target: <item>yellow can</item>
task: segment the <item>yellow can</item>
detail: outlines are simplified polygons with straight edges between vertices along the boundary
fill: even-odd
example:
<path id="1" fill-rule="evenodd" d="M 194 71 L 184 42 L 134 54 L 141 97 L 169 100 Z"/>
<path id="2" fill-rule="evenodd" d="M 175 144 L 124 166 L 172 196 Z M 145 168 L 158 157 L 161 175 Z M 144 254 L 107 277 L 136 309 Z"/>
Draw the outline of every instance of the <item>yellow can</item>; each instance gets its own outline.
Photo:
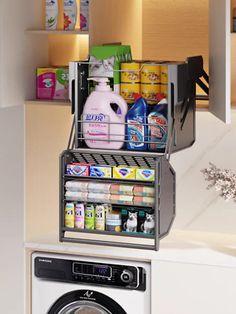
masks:
<path id="1" fill-rule="evenodd" d="M 165 97 L 169 96 L 168 95 L 168 84 L 161 84 L 161 93 L 164 94 Z"/>
<path id="2" fill-rule="evenodd" d="M 133 95 L 135 93 L 141 94 L 140 93 L 140 83 L 121 83 L 120 88 L 120 92 L 121 96 L 125 99 L 127 103 L 133 103 L 135 101 Z"/>
<path id="3" fill-rule="evenodd" d="M 142 64 L 141 77 L 141 83 L 144 84 L 148 83 L 149 84 L 160 84 L 161 82 L 161 66 L 157 64 L 153 63 L 144 63 Z"/>
<path id="4" fill-rule="evenodd" d="M 145 98 L 148 104 L 152 105 L 157 103 L 157 99 L 156 95 L 161 92 L 161 88 L 160 84 L 141 84 L 141 93 L 143 98 Z"/>
<path id="5" fill-rule="evenodd" d="M 136 62 L 127 62 L 121 63 L 121 71 L 122 69 L 121 76 L 121 83 L 140 83 L 141 77 L 140 72 L 141 64 L 142 63 L 134 61 Z"/>
<path id="6" fill-rule="evenodd" d="M 161 68 L 161 83 L 164 84 L 168 84 L 168 66 L 166 65 L 162 65 Z"/>

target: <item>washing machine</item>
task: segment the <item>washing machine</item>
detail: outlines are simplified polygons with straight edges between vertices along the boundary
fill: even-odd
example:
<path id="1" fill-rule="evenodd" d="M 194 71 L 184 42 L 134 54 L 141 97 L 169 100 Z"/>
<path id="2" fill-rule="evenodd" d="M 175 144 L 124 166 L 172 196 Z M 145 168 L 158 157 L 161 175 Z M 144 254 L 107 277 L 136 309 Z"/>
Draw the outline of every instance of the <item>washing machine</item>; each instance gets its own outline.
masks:
<path id="1" fill-rule="evenodd" d="M 100 259 L 89 257 L 76 256 L 42 253 L 32 253 L 32 314 L 150 314 L 151 303 L 150 286 L 150 264 L 139 262 L 131 262 L 120 260 Z"/>

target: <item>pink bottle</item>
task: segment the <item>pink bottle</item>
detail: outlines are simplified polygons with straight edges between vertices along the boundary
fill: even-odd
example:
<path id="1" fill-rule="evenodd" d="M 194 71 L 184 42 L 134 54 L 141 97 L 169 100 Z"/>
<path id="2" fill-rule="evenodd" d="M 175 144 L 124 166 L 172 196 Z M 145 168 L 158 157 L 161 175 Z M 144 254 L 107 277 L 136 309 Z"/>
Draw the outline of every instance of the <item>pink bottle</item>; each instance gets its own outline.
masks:
<path id="1" fill-rule="evenodd" d="M 108 78 L 90 78 L 98 83 L 94 92 L 91 93 L 87 100 L 85 104 L 83 113 L 82 117 L 83 123 L 83 136 L 88 147 L 93 148 L 119 149 L 123 146 L 125 138 L 125 119 L 127 112 L 128 108 L 127 104 L 123 98 L 119 95 L 111 91 Z M 117 104 L 118 108 L 117 112 L 114 111 L 111 106 L 112 102 L 113 103 Z"/>
<path id="2" fill-rule="evenodd" d="M 75 212 L 75 227 L 79 229 L 84 229 L 84 204 L 80 203 L 78 203 L 77 205 L 76 203 Z"/>

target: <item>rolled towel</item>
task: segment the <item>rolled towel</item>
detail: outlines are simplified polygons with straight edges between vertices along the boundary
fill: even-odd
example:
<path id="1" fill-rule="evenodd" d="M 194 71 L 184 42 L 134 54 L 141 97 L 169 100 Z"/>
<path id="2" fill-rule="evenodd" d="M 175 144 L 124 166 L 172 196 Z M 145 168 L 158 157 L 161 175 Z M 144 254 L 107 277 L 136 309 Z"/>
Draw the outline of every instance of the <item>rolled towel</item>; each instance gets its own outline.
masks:
<path id="1" fill-rule="evenodd" d="M 78 192 L 66 191 L 65 196 L 66 200 L 77 201 L 86 202 L 88 198 L 88 193 L 84 192 Z"/>
<path id="2" fill-rule="evenodd" d="M 134 205 L 138 205 L 143 206 L 153 207 L 155 203 L 155 199 L 151 197 L 150 197 L 134 196 Z"/>
<path id="3" fill-rule="evenodd" d="M 65 185 L 65 187 L 67 191 L 76 192 L 87 192 L 88 190 L 88 182 L 85 182 L 81 181 L 83 182 L 73 181 L 67 181 Z"/>
<path id="4" fill-rule="evenodd" d="M 111 196 L 110 194 L 100 193 L 88 193 L 88 200 L 89 202 L 102 203 L 109 203 L 110 201 L 110 196 Z"/>
<path id="5" fill-rule="evenodd" d="M 134 195 L 137 196 L 150 197 L 154 197 L 155 195 L 155 191 L 154 187 L 140 186 L 142 185 L 138 186 L 138 185 L 134 187 Z"/>
<path id="6" fill-rule="evenodd" d="M 121 204 L 132 205 L 133 203 L 133 196 L 127 195 L 111 195 L 111 203 L 114 204 Z"/>
<path id="7" fill-rule="evenodd" d="M 111 186 L 110 190 L 111 194 L 120 195 L 131 195 L 131 196 L 133 195 L 134 185 L 117 184 L 111 184 Z"/>
<path id="8" fill-rule="evenodd" d="M 88 192 L 91 193 L 97 193 L 110 194 L 110 192 L 111 184 L 107 183 L 99 183 L 89 182 L 88 185 Z"/>

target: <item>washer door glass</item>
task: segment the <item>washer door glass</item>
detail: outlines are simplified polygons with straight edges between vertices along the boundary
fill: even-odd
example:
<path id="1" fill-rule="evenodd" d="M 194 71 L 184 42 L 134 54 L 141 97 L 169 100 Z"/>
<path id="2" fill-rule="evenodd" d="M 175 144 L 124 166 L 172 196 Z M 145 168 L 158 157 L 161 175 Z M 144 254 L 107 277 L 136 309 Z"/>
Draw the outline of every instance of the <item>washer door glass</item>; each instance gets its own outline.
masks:
<path id="1" fill-rule="evenodd" d="M 83 301 L 78 301 L 64 307 L 58 314 L 112 314 L 112 313 L 100 305 L 99 305 L 96 303 L 88 301 L 89 302 Z"/>

